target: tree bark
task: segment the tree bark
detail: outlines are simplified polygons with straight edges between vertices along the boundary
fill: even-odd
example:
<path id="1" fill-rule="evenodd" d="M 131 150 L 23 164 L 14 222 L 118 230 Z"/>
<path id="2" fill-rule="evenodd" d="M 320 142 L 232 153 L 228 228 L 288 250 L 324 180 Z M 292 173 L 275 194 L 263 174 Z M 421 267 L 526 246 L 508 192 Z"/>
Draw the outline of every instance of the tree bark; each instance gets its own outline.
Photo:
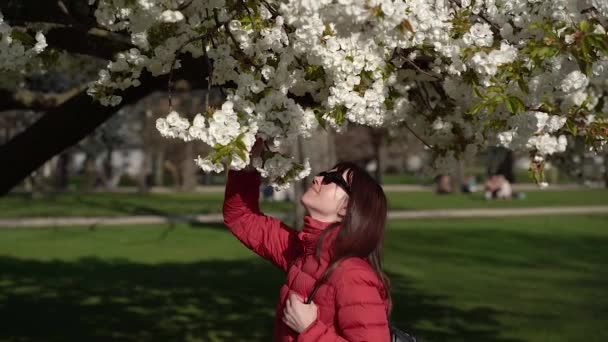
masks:
<path id="1" fill-rule="evenodd" d="M 336 151 L 334 137 L 334 133 L 330 131 L 323 131 L 319 130 L 313 134 L 312 138 L 306 140 L 300 137 L 294 147 L 295 156 L 296 160 L 303 161 L 305 156 L 309 156 L 311 168 L 311 174 L 303 180 L 299 181 L 294 184 L 295 190 L 295 220 L 294 227 L 300 229 L 303 223 L 303 219 L 306 214 L 306 210 L 300 201 L 301 198 L 312 182 L 314 176 L 320 172 L 331 168 L 336 162 Z"/>
<path id="2" fill-rule="evenodd" d="M 182 191 L 192 190 L 197 184 L 197 172 L 198 168 L 194 162 L 194 148 L 192 143 L 186 143 L 184 147 L 184 157 L 181 163 L 180 172 L 181 170 L 181 184 L 180 184 Z"/>
<path id="3" fill-rule="evenodd" d="M 84 167 L 84 177 L 83 190 L 86 192 L 92 191 L 95 187 L 97 179 L 97 175 L 95 161 L 95 155 L 89 152 L 85 152 L 86 154 L 83 169 Z"/>
<path id="4" fill-rule="evenodd" d="M 165 156 L 164 150 L 160 149 L 156 152 L 154 159 L 153 169 L 154 177 L 154 185 L 159 186 L 163 186 L 164 184 L 164 163 L 165 159 L 164 154 Z"/>
<path id="5" fill-rule="evenodd" d="M 149 176 L 148 172 L 150 167 L 151 159 L 151 152 L 149 148 L 142 149 L 142 160 L 140 170 L 138 176 L 137 175 L 138 192 L 143 193 L 147 193 L 149 190 L 149 180 L 148 176 Z"/>
<path id="6" fill-rule="evenodd" d="M 294 197 L 295 203 L 294 216 L 292 226 L 297 229 L 301 229 L 303 225 L 303 219 L 306 213 L 306 210 L 300 201 L 302 197 L 306 190 L 307 184 L 310 184 L 308 180 L 311 177 L 307 177 L 302 180 L 298 181 L 293 184 L 294 188 Z M 293 148 L 295 160 L 303 161 L 306 154 L 304 139 L 300 136 L 298 136 L 297 141 Z"/>
<path id="7" fill-rule="evenodd" d="M 180 190 L 180 174 L 178 168 L 169 160 L 165 160 L 164 163 L 164 168 L 168 171 L 171 176 L 173 185 L 176 190 Z"/>
<path id="8" fill-rule="evenodd" d="M 56 190 L 63 191 L 67 190 L 68 186 L 69 174 L 69 166 L 70 156 L 69 152 L 65 151 L 59 155 L 56 165 L 55 174 L 55 179 L 54 186 Z"/>
<path id="9" fill-rule="evenodd" d="M 370 126 L 369 131 L 371 136 L 371 140 L 373 148 L 374 157 L 376 164 L 376 169 L 374 172 L 374 177 L 379 184 L 382 184 L 382 179 L 383 169 L 381 151 L 385 130 L 376 128 L 371 128 Z"/>

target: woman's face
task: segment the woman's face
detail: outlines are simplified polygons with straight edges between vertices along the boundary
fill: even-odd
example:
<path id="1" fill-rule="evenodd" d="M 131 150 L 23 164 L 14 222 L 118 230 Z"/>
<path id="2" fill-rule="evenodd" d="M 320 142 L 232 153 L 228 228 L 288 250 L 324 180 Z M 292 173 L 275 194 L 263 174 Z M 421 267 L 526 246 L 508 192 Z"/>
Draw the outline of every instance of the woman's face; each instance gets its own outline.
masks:
<path id="1" fill-rule="evenodd" d="M 334 169 L 315 176 L 311 185 L 301 198 L 301 202 L 307 210 L 312 218 L 325 222 L 332 222 L 341 221 L 341 216 L 345 215 L 346 206 L 348 202 L 348 196 L 347 192 L 343 187 L 349 187 L 347 179 L 348 169 L 341 174 Z M 339 180 L 342 179 L 343 183 Z M 342 183 L 340 186 L 338 183 Z"/>

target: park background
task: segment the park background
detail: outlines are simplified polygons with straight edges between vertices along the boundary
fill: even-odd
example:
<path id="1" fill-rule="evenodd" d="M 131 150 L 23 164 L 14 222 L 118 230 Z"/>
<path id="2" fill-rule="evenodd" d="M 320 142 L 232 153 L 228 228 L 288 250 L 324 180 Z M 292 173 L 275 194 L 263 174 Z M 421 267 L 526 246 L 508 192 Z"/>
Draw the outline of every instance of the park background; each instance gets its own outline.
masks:
<path id="1" fill-rule="evenodd" d="M 163 93 L 117 116 L 85 140 L 52 159 L 0 200 L 0 312 L 3 319 L 0 339 L 18 341 L 111 340 L 267 341 L 271 339 L 275 300 L 284 275 L 241 245 L 222 224 L 221 213 L 225 174 L 203 174 L 191 161 L 197 147 L 159 138 L 149 123 L 155 112 L 163 113 Z M 423 170 L 429 159 L 423 146 L 407 134 L 396 140 L 368 128 L 354 126 L 342 134 L 321 132 L 308 143 L 313 150 L 321 150 L 317 164 L 331 166 L 336 160 L 354 160 L 380 179 L 388 196 L 390 212 L 385 245 L 386 267 L 393 281 L 394 322 L 427 341 L 604 341 L 606 337 L 608 262 L 608 192 L 605 188 L 605 166 L 602 157 L 577 154 L 579 168 L 563 167 L 558 161 L 547 170 L 550 187 L 541 191 L 527 175 L 525 158 L 496 148 L 486 152 L 472 165 L 462 165 L 461 178 L 453 177 L 454 193 L 437 195 L 434 177 Z M 270 194 L 261 191 L 262 209 L 293 224 L 295 217 L 294 191 Z M 482 185 L 489 173 L 511 173 L 516 198 L 509 200 L 486 200 Z M 460 193 L 458 185 L 473 176 L 478 180 L 475 193 Z M 202 94 L 181 94 L 185 102 Z"/>
<path id="2" fill-rule="evenodd" d="M 207 102 L 203 61 L 181 54 L 182 68 L 176 71 L 170 97 L 167 75 L 155 78 L 144 72 L 141 85 L 121 93 L 125 101 L 118 111 L 98 105 L 86 92 L 86 86 L 116 53 L 130 48 L 129 38 L 90 27 L 92 16 L 84 1 L 1 0 L 0 9 L 12 25 L 34 22 L 33 30 L 45 28 L 50 60 L 57 62 L 51 70 L 32 69 L 0 73 L 0 320 L 0 341 L 271 341 L 274 319 L 274 309 L 284 275 L 241 245 L 223 225 L 221 214 L 225 174 L 203 174 L 192 160 L 211 151 L 206 144 L 162 138 L 154 124 L 173 109 L 180 113 L 198 113 Z M 428 149 L 406 129 L 390 136 L 386 130 L 352 125 L 340 135 L 320 129 L 310 140 L 297 140 L 290 155 L 310 157 L 314 175 L 339 161 L 352 161 L 364 167 L 385 187 L 390 209 L 385 245 L 386 269 L 391 277 L 394 308 L 392 319 L 396 325 L 426 341 L 485 341 L 508 342 L 539 341 L 608 341 L 608 299 L 608 156 L 588 153 L 581 139 L 568 144 L 568 151 L 550 156 L 545 172 L 550 187 L 540 190 L 528 173 L 529 157 L 500 149 L 483 150 L 474 162 L 462 163 L 451 173 L 452 193 L 438 195 Z M 262 210 L 297 226 L 303 210 L 295 201 L 310 182 L 310 177 L 287 192 L 269 195 L 266 187 L 261 188 Z M 490 174 L 502 174 L 511 180 L 516 196 L 510 200 L 487 200 L 482 186 Z M 475 185 L 473 193 L 461 193 L 461 186 Z M 216 89 L 210 105 L 221 105 Z"/>

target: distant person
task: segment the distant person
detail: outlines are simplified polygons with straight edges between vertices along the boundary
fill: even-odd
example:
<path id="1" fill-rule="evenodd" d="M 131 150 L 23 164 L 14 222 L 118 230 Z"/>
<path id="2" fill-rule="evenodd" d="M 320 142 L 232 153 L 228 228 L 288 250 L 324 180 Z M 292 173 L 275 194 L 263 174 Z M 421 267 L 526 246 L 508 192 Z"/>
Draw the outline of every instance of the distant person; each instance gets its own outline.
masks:
<path id="1" fill-rule="evenodd" d="M 513 195 L 511 183 L 502 175 L 496 175 L 496 174 L 489 177 L 485 184 L 485 195 L 486 199 L 511 199 Z"/>
<path id="2" fill-rule="evenodd" d="M 449 194 L 453 192 L 453 188 L 451 180 L 451 177 L 448 175 L 439 175 L 437 178 L 437 185 L 436 192 L 439 194 Z"/>
<path id="3" fill-rule="evenodd" d="M 348 341 L 389 341 L 391 337 L 389 325 L 389 315 L 391 304 L 389 281 L 382 267 L 382 250 L 387 210 L 387 201 L 381 186 L 364 170 L 352 163 L 340 163 L 329 170 L 318 174 L 300 200 L 307 212 L 302 232 L 294 230 L 278 219 L 265 215 L 259 210 L 258 193 L 261 175 L 254 169 L 228 172 L 223 211 L 225 224 L 243 244 L 287 273 L 287 280 L 281 288 L 276 312 L 274 340 L 279 342 Z M 252 148 L 252 157 L 259 156 L 263 146 L 260 140 Z M 314 297 L 314 302 L 307 303 L 310 297 Z"/>
<path id="4" fill-rule="evenodd" d="M 264 201 L 274 201 L 274 196 L 275 192 L 273 187 L 269 184 L 265 184 L 262 188 L 262 196 Z"/>
<path id="5" fill-rule="evenodd" d="M 477 179 L 475 176 L 471 176 L 466 179 L 466 180 L 462 185 L 460 190 L 464 193 L 474 193 L 478 190 Z"/>

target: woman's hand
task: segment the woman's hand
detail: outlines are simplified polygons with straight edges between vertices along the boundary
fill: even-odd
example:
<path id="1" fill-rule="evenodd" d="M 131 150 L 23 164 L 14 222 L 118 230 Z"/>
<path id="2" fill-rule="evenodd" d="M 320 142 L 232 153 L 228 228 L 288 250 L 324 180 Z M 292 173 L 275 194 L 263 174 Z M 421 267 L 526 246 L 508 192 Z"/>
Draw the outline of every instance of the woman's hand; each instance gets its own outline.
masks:
<path id="1" fill-rule="evenodd" d="M 250 152 L 250 158 L 252 159 L 257 157 L 261 157 L 262 153 L 264 149 L 264 145 L 265 143 L 263 139 L 261 138 L 257 138 Z"/>
<path id="2" fill-rule="evenodd" d="M 260 138 L 257 138 L 250 152 L 250 164 L 246 166 L 244 170 L 247 171 L 256 171 L 252 164 L 253 159 L 261 156 L 263 152 L 265 144 L 264 140 Z"/>
<path id="3" fill-rule="evenodd" d="M 318 313 L 316 305 L 312 302 L 309 304 L 305 304 L 303 298 L 292 292 L 287 299 L 284 311 L 283 322 L 298 333 L 300 333 L 307 329 L 310 325 L 316 321 Z"/>

